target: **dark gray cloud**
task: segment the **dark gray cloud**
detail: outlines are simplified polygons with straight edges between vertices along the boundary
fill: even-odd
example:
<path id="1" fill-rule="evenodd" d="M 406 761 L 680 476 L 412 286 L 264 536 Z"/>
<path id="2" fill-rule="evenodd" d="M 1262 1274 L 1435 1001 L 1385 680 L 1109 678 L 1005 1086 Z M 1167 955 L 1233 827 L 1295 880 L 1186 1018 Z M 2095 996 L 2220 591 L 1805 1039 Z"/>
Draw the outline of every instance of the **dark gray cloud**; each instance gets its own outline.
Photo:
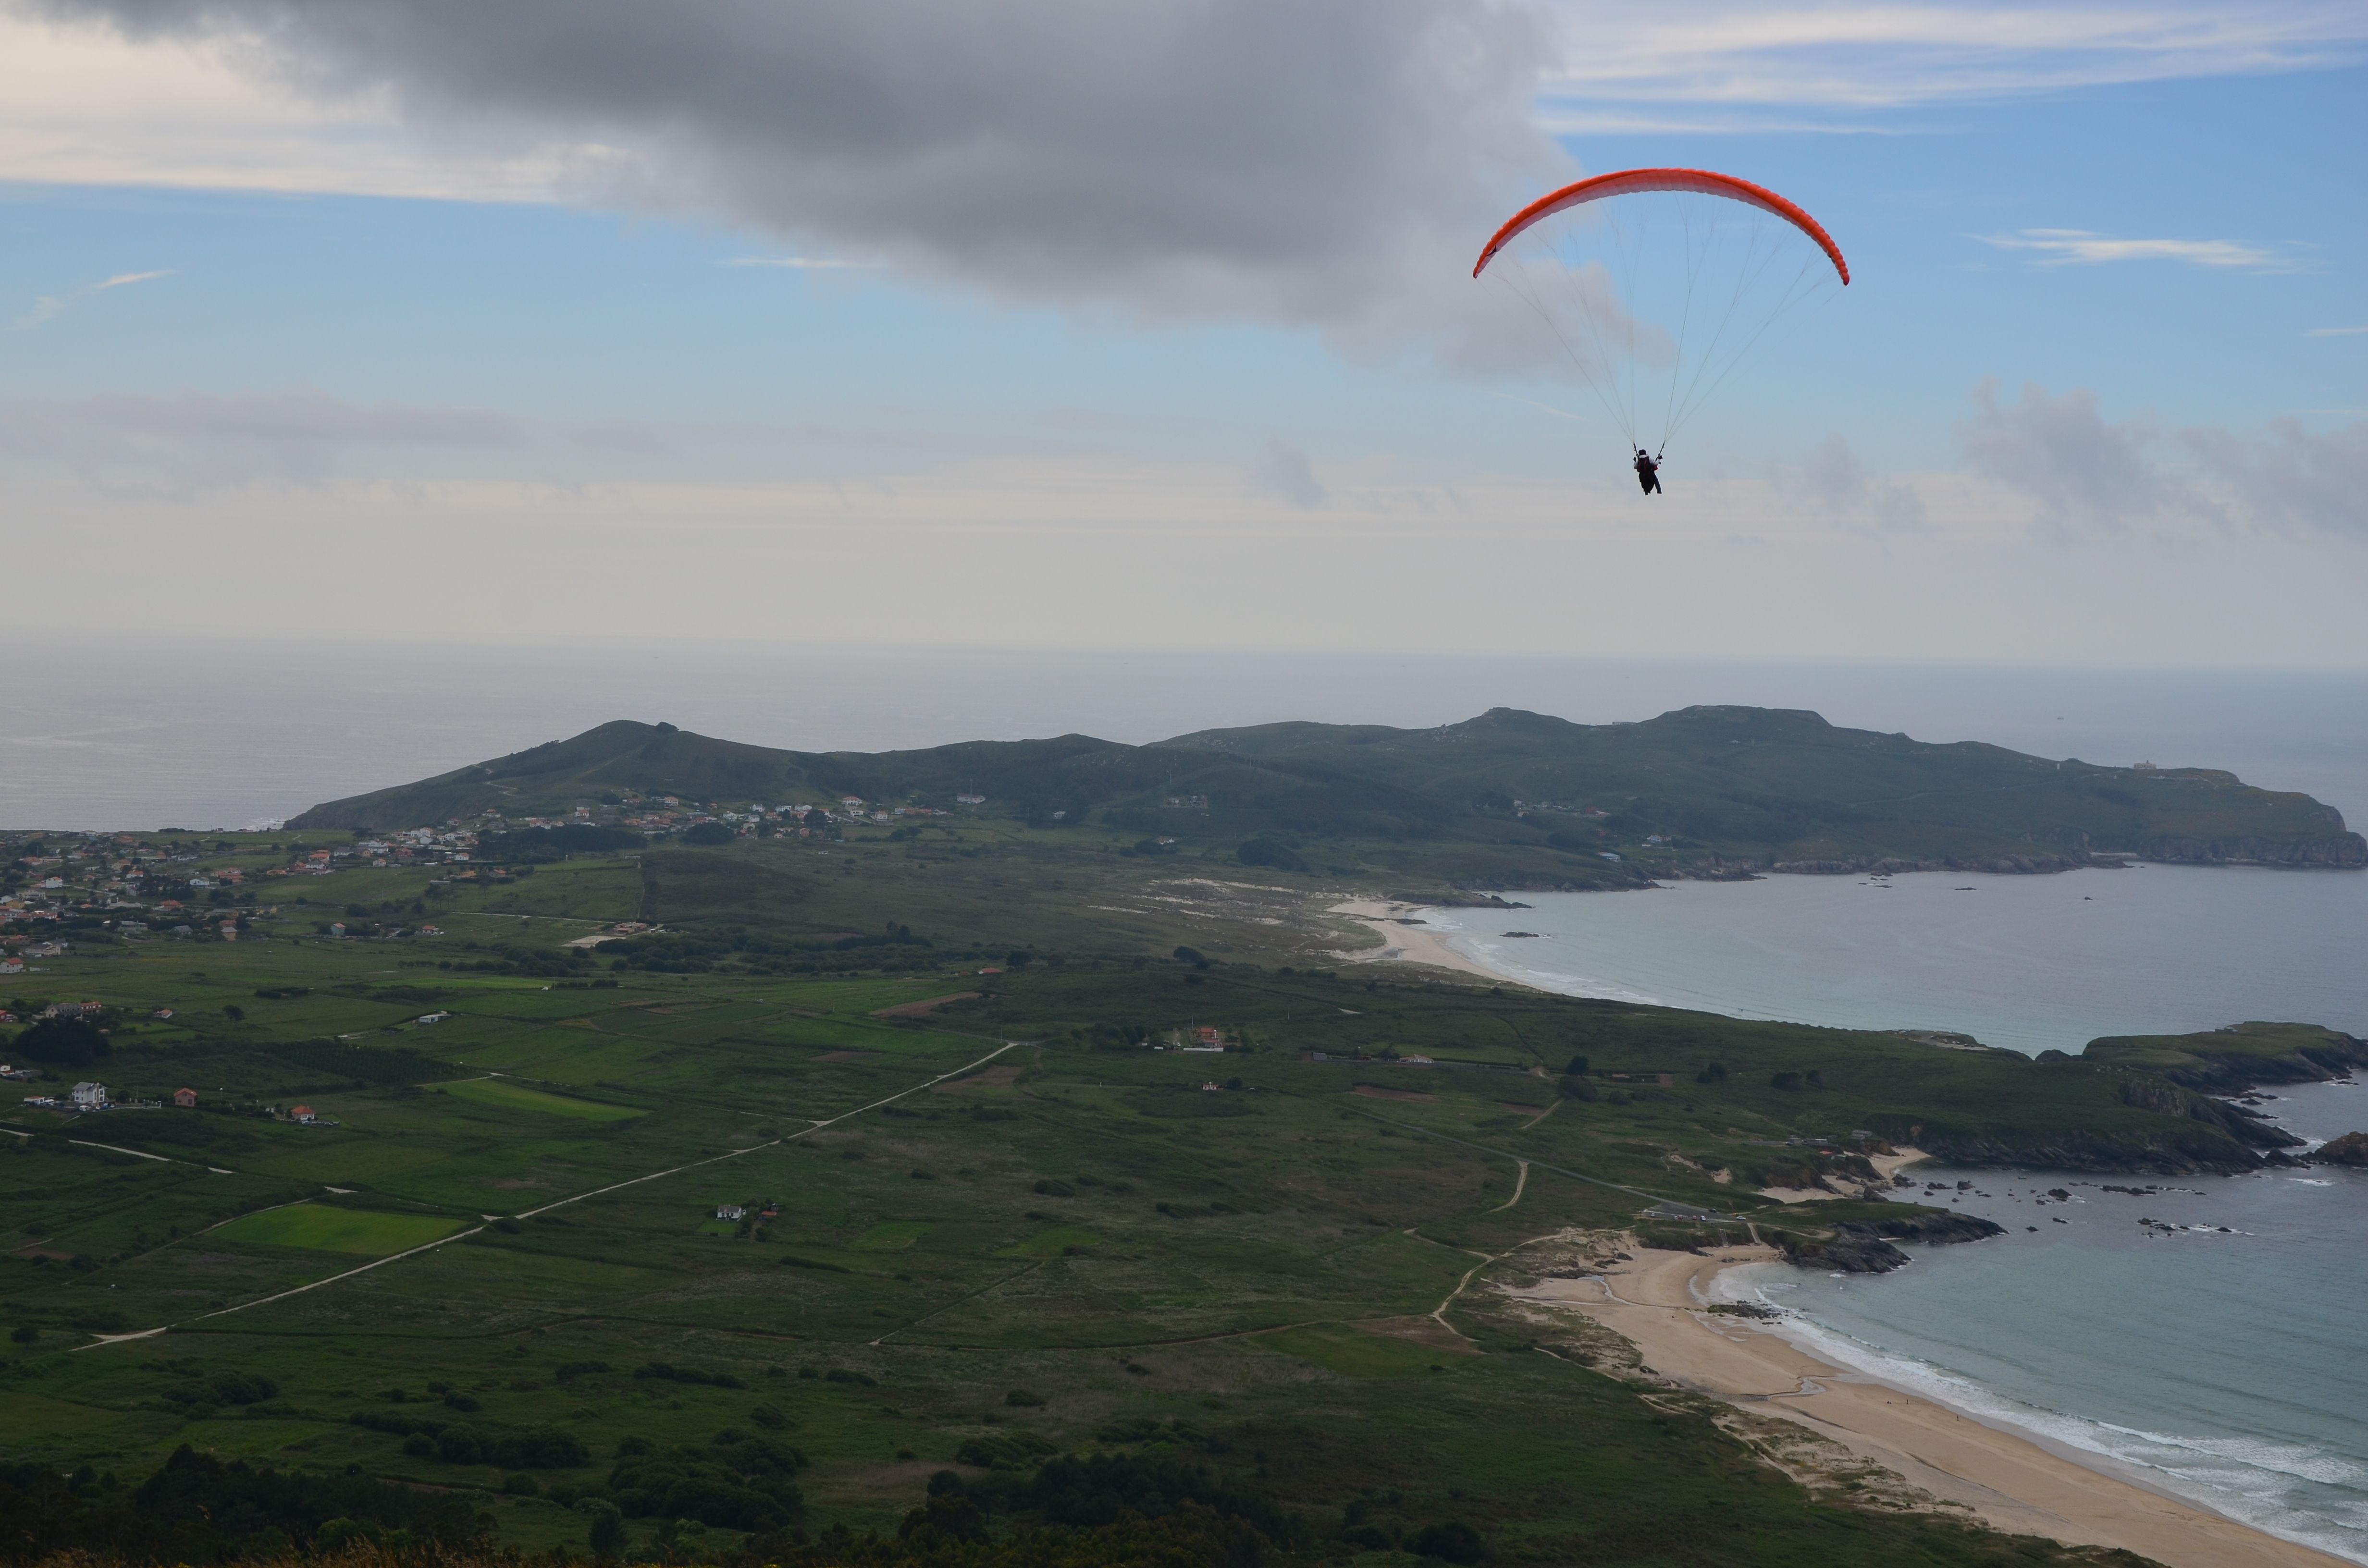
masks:
<path id="1" fill-rule="evenodd" d="M 2368 421 L 2317 434 L 2293 418 L 2276 420 L 2256 436 L 2207 426 L 2169 430 L 2149 415 L 2116 424 L 2106 421 L 2094 392 L 2079 388 L 2054 397 L 2038 385 L 2026 385 L 2013 404 L 2000 403 L 1995 381 L 1975 388 L 1974 414 L 1960 427 L 1964 455 L 1974 472 L 2031 495 L 2052 524 L 2077 530 L 2115 530 L 2151 521 L 2199 521 L 2228 527 L 2316 531 L 2368 539 Z"/>
<path id="2" fill-rule="evenodd" d="M 2317 435 L 2309 431 L 2296 419 L 2273 421 L 2264 436 L 2249 441 L 2215 428 L 2180 431 L 2180 441 L 2199 466 L 2262 523 L 2278 527 L 2319 528 L 2368 540 L 2368 421 Z"/>
<path id="3" fill-rule="evenodd" d="M 511 150 L 565 148 L 587 197 L 723 215 L 782 235 L 1020 300 L 1106 304 L 1155 317 L 1223 315 L 1317 324 L 1354 342 L 1440 336 L 1452 355 L 1487 359 L 1520 344 L 1467 276 L 1471 256 L 1509 204 L 1565 171 L 1562 155 L 1534 122 L 1531 104 L 1555 50 L 1548 21 L 1535 7 L 1499 0 L 704 0 L 686 6 L 606 0 L 38 0 L 46 15 L 147 36 L 225 41 L 247 65 L 327 98 L 385 92 L 418 134 Z"/>
<path id="4" fill-rule="evenodd" d="M 1927 519 L 1927 508 L 1918 495 L 1903 483 L 1870 481 L 1860 459 L 1845 438 L 1833 434 L 1813 450 L 1804 463 L 1800 480 L 1808 492 L 1833 517 L 1847 519 L 1863 517 L 1887 531 L 1919 528 Z"/>
<path id="5" fill-rule="evenodd" d="M 1324 506 L 1328 499 L 1327 490 L 1315 472 L 1305 451 L 1277 437 L 1265 441 L 1249 463 L 1246 477 L 1251 493 L 1309 509 Z"/>
<path id="6" fill-rule="evenodd" d="M 1975 472 L 2036 497 L 2048 516 L 2058 522 L 2119 528 L 2157 512 L 2168 498 L 2164 478 L 2148 454 L 2161 432 L 2149 419 L 2112 426 L 2103 419 L 2096 393 L 2078 388 L 2054 398 L 2037 384 L 2025 384 L 2016 403 L 2000 403 L 1995 381 L 1985 381 L 1974 392 L 1975 411 L 1961 429 L 1964 456 Z"/>

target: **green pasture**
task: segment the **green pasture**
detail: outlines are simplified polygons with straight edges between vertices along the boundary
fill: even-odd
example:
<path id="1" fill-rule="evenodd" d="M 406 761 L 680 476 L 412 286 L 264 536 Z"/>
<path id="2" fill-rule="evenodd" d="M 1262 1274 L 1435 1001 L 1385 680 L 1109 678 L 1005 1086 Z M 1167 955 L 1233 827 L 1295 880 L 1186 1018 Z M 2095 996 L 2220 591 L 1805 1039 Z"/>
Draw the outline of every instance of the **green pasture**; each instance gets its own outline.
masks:
<path id="1" fill-rule="evenodd" d="M 1340 1324 L 1317 1324 L 1257 1335 L 1253 1343 L 1315 1364 L 1341 1376 L 1362 1379 L 1402 1378 L 1443 1369 L 1453 1354 Z"/>
<path id="2" fill-rule="evenodd" d="M 517 1109 L 599 1123 L 629 1120 L 647 1114 L 642 1108 L 601 1103 L 538 1090 L 506 1079 L 480 1078 L 456 1081 L 438 1085 L 445 1094 L 454 1098 L 507 1109 Z"/>
<path id="3" fill-rule="evenodd" d="M 923 1221 L 900 1220 L 884 1221 L 871 1225 L 848 1244 L 851 1250 L 861 1252 L 895 1252 L 909 1248 L 928 1233 L 930 1225 Z"/>
<path id="4" fill-rule="evenodd" d="M 464 1228 L 468 1221 L 450 1217 L 345 1209 L 310 1201 L 244 1216 L 209 1233 L 217 1241 L 375 1256 L 393 1254 L 431 1243 Z"/>

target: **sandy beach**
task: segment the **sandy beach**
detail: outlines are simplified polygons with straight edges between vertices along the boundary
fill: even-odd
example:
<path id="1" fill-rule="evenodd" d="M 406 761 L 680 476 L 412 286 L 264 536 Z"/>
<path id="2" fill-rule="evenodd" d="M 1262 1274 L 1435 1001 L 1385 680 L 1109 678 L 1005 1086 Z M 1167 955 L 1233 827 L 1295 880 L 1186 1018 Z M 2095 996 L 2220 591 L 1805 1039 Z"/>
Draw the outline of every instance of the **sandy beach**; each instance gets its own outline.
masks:
<path id="1" fill-rule="evenodd" d="M 2110 1460 L 2062 1451 L 1819 1358 L 1782 1336 L 1780 1325 L 1703 1312 L 1711 1280 L 1723 1267 L 1774 1259 L 1772 1248 L 1736 1246 L 1709 1256 L 1637 1249 L 1633 1262 L 1611 1265 L 1598 1278 L 1544 1279 L 1510 1296 L 1580 1312 L 1634 1343 L 1648 1369 L 1672 1381 L 1750 1411 L 1797 1422 L 1938 1498 L 1962 1506 L 1998 1529 L 2132 1551 L 2174 1568 L 2347 1568 L 2342 1560 L 2272 1537 L 2154 1490 L 2134 1472 L 2116 1473 Z"/>
<path id="2" fill-rule="evenodd" d="M 1403 919 L 1421 919 L 1425 906 L 1361 899 L 1330 906 L 1329 913 L 1347 917 L 1373 931 L 1382 940 L 1382 949 L 1347 951 L 1340 956 L 1353 962 L 1394 961 L 1421 964 L 1485 979 L 1494 983 L 1519 983 L 1466 958 L 1448 946 L 1441 933 L 1423 926 L 1399 924 Z"/>

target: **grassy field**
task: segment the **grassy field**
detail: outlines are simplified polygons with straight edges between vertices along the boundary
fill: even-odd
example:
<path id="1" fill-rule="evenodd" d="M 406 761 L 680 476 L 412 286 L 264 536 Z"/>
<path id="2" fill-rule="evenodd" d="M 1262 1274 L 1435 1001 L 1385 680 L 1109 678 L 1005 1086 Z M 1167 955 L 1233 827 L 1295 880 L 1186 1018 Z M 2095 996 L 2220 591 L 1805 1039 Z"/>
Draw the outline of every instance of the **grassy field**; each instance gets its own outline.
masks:
<path id="1" fill-rule="evenodd" d="M 193 1086 L 197 1108 L 0 1112 L 0 1314 L 18 1335 L 0 1369 L 0 1460 L 142 1476 L 181 1447 L 332 1478 L 355 1473 L 475 1500 L 502 1545 L 584 1547 L 583 1496 L 605 1496 L 638 1442 L 675 1450 L 767 1432 L 803 1454 L 804 1528 L 896 1528 L 934 1471 L 1022 1478 L 1049 1454 L 1105 1449 L 1209 1466 L 1307 1518 L 1315 1556 L 1403 1564 L 1422 1529 L 1467 1521 L 1508 1559 L 1593 1562 L 1978 1563 L 2009 1548 L 1953 1525 L 1860 1506 L 1840 1469 L 1807 1486 L 1761 1464 L 1729 1414 L 1624 1380 L 1622 1357 L 1578 1324 L 1531 1322 L 1492 1289 L 1675 1202 L 1815 1230 L 1755 1190 L 1849 1171 L 1853 1130 L 1930 1148 L 2053 1149 L 2138 1165 L 2245 1154 L 2170 1084 L 2120 1064 L 2030 1062 L 1876 1035 L 1732 1020 L 1306 961 L 1320 926 L 1263 925 L 1259 890 L 1201 889 L 1120 929 L 1092 907 L 1141 872 L 1066 862 L 1015 831 L 996 855 L 945 863 L 903 843 L 839 846 L 811 901 L 766 912 L 736 881 L 597 860 L 550 864 L 516 884 L 435 891 L 424 872 L 359 868 L 306 881 L 310 908 L 433 904 L 446 937 L 364 942 L 318 934 L 290 895 L 237 942 L 90 940 L 13 983 L 22 1001 L 97 1000 L 113 1029 L 104 1062 L 48 1069 L 47 1092 L 95 1073 L 125 1099 Z M 672 969 L 560 944 L 658 897 L 672 932 L 711 949 Z M 996 939 L 845 949 L 797 946 L 817 929 L 878 929 L 928 897 Z M 745 1531 L 643 1513 L 626 1521 L 632 1548 L 723 1551 Z M 291 838 L 222 836 L 198 864 L 285 858 Z M 1212 962 L 1143 950 L 1179 931 L 1261 961 Z M 1151 1048 L 1201 1024 L 1224 1031 L 1223 1057 Z M 418 1426 L 465 1421 L 484 1441 L 454 1449 Z M 881 1017 L 881 1008 L 969 993 L 924 1015 Z M 266 1301 L 415 1247 L 381 1267 Z M 2015 1562 L 2077 1555 L 2015 1545 Z M 292 1125 L 301 1102 L 336 1125 Z"/>
<path id="2" fill-rule="evenodd" d="M 448 1096 L 506 1109 L 602 1123 L 631 1119 L 645 1113 L 641 1108 L 608 1104 L 545 1092 L 504 1079 L 480 1078 L 456 1081 L 436 1086 Z"/>
<path id="3" fill-rule="evenodd" d="M 212 1242 L 252 1246 L 289 1248 L 377 1256 L 398 1253 L 441 1239 L 462 1227 L 463 1221 L 450 1218 L 339 1208 L 308 1201 L 243 1216 L 209 1233 Z"/>

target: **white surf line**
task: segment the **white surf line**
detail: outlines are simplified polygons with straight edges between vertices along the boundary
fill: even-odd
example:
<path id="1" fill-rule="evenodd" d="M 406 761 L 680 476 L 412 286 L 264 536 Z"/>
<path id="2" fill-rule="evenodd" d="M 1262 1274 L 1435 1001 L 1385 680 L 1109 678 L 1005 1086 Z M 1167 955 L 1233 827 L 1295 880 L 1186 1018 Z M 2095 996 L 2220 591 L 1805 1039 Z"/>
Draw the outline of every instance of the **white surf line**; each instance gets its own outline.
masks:
<path id="1" fill-rule="evenodd" d="M 1022 1042 L 1008 1040 L 983 1058 L 883 1098 L 820 1121 L 801 1131 L 768 1142 L 618 1183 L 519 1212 L 517 1218 L 528 1218 L 578 1201 L 791 1142 L 807 1134 L 974 1071 Z M 248 1310 L 332 1285 L 384 1266 L 441 1247 L 482 1233 L 488 1226 L 481 1224 L 326 1278 L 236 1305 L 210 1312 L 186 1322 L 196 1323 Z M 93 1344 L 76 1347 L 76 1352 L 158 1335 L 178 1325 L 168 1324 L 155 1329 L 95 1340 Z"/>

